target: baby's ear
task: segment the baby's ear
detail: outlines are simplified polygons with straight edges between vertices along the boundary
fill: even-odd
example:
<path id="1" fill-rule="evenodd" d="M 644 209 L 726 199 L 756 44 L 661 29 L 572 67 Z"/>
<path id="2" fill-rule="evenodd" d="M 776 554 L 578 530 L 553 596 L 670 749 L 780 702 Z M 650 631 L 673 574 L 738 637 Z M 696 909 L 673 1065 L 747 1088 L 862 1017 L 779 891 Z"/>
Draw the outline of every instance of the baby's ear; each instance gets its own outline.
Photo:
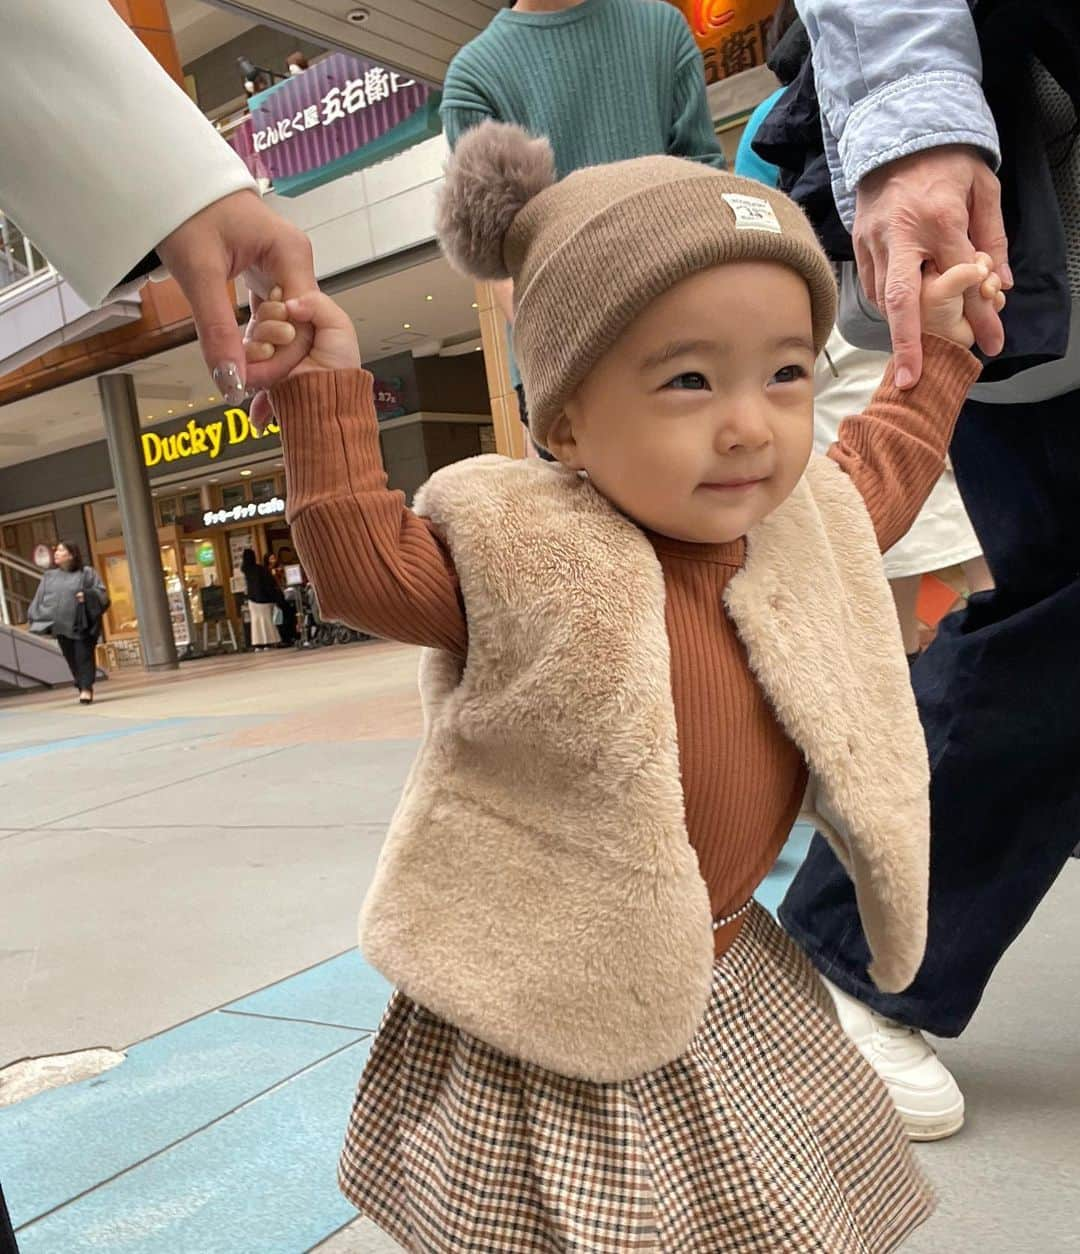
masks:
<path id="1" fill-rule="evenodd" d="M 584 470 L 580 450 L 574 435 L 572 423 L 564 409 L 551 424 L 546 441 L 547 450 L 562 464 L 575 471 Z"/>

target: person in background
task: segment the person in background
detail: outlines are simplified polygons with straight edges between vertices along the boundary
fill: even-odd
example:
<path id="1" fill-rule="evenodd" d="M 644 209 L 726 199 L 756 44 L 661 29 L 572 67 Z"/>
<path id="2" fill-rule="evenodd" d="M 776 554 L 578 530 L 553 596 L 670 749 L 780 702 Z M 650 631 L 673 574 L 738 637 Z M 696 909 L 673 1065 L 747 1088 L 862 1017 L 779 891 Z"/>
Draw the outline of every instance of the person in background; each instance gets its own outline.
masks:
<path id="1" fill-rule="evenodd" d="M 907 535 L 882 557 L 892 593 L 909 662 L 914 662 L 920 650 L 920 627 L 917 615 L 917 600 L 923 574 L 938 574 L 955 565 L 962 566 L 969 594 L 990 590 L 994 583 L 959 493 L 951 465 L 947 465 Z M 823 454 L 835 442 L 842 419 L 865 408 L 884 375 L 889 355 L 849 344 L 835 327 L 815 367 L 815 450 Z M 760 103 L 748 119 L 737 149 L 735 172 L 775 188 L 779 182 L 781 170 L 754 152 L 753 141 L 759 128 L 787 88 L 782 86 Z M 771 25 L 768 42 L 769 63 L 776 66 L 775 48 L 798 20 L 793 0 L 784 0 Z"/>
<path id="2" fill-rule="evenodd" d="M 301 52 L 297 51 L 290 54 L 287 58 L 288 73 L 291 77 L 305 72 L 309 68 L 309 63 L 308 58 Z"/>
<path id="3" fill-rule="evenodd" d="M 781 921 L 829 982 L 845 1029 L 886 1081 L 913 1138 L 947 1138 L 964 1124 L 964 1095 L 923 1034 L 956 1037 L 965 1030 L 998 963 L 1065 866 L 1080 833 L 1080 672 L 1075 653 L 1080 634 L 1080 509 L 1080 423 L 1080 158 L 1075 100 L 1080 99 L 1080 8 L 1071 0 L 1041 0 L 1028 4 L 927 0 L 898 7 L 873 0 L 799 0 L 810 38 L 832 190 L 853 242 L 863 290 L 888 321 L 900 387 L 916 386 L 922 367 L 919 277 L 926 264 L 942 268 L 987 252 L 1011 289 L 1004 317 L 988 305 L 970 312 L 973 329 L 988 362 L 959 419 L 950 454 L 960 489 L 996 586 L 947 619 L 911 673 L 933 769 L 929 935 L 925 962 L 915 983 L 901 995 L 885 994 L 865 978 L 866 942 L 845 871 L 824 840 L 817 836 L 780 910 Z"/>
<path id="4" fill-rule="evenodd" d="M 299 345 L 283 359 L 247 365 L 230 281 L 242 275 L 251 291 L 264 294 L 277 283 L 287 291 L 307 292 L 315 282 L 311 246 L 305 234 L 261 202 L 249 171 L 184 91 L 171 79 L 106 0 L 9 0 L 4 4 L 3 73 L 0 77 L 0 211 L 17 223 L 88 305 L 98 307 L 113 291 L 140 284 L 163 264 L 190 303 L 204 359 L 228 404 L 239 405 L 247 391 L 257 391 L 285 375 L 289 356 L 302 357 Z"/>
<path id="5" fill-rule="evenodd" d="M 264 563 L 260 564 L 253 549 L 248 548 L 243 551 L 241 569 L 246 581 L 246 594 L 250 612 L 251 646 L 257 651 L 280 647 L 281 639 L 275 619 L 275 608 L 284 614 L 284 595 Z"/>
<path id="6" fill-rule="evenodd" d="M 282 645 L 287 647 L 295 644 L 297 635 L 297 609 L 291 597 L 285 595 L 286 585 L 285 569 L 277 554 L 271 551 L 267 553 L 264 562 L 267 572 L 283 595 L 283 599 L 278 607 L 281 611 L 282 619 L 279 628 Z"/>
<path id="7" fill-rule="evenodd" d="M 993 580 L 960 495 L 950 463 L 946 467 L 908 533 L 883 555 L 883 566 L 890 585 L 908 659 L 913 665 L 920 653 L 920 624 L 916 610 L 923 574 L 944 575 L 949 568 L 960 566 L 969 596 L 993 588 Z M 825 453 L 835 440 L 841 423 L 848 415 L 862 411 L 879 385 L 890 357 L 886 354 L 850 345 L 835 327 L 815 368 L 815 449 Z"/>
<path id="8" fill-rule="evenodd" d="M 45 571 L 28 611 L 31 632 L 52 636 L 57 642 L 70 670 L 82 705 L 93 703 L 96 672 L 95 650 L 100 634 L 101 619 L 109 605 L 109 598 L 101 578 L 93 567 L 85 565 L 80 549 L 73 543 L 59 542 L 54 551 L 52 568 Z"/>
<path id="9" fill-rule="evenodd" d="M 713 125 L 706 92 L 702 57 L 684 16 L 674 5 L 648 0 L 519 0 L 498 12 L 484 31 L 455 55 L 445 78 L 441 111 L 444 131 L 452 150 L 466 131 L 487 119 L 516 124 L 552 143 L 559 178 L 578 168 L 665 152 L 725 169 L 726 162 Z M 495 295 L 511 329 L 510 366 L 522 421 L 528 427 L 528 403 L 513 353 L 514 287 L 507 281 L 495 284 Z"/>

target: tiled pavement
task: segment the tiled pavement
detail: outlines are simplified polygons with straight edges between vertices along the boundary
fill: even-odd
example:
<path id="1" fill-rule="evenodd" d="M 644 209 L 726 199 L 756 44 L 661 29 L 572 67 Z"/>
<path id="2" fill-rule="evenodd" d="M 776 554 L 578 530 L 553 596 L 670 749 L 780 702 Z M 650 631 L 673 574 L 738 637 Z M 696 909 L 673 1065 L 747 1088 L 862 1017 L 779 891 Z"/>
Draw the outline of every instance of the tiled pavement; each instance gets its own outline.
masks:
<path id="1" fill-rule="evenodd" d="M 190 668 L 165 685 L 129 680 L 102 689 L 102 702 L 87 713 L 59 695 L 0 705 L 0 879 L 5 889 L 0 921 L 0 1066 L 20 1056 L 136 1041 L 114 1071 L 0 1109 L 0 1170 L 23 1254 L 302 1254 L 382 1254 L 396 1247 L 352 1212 L 335 1190 L 334 1165 L 350 1098 L 389 990 L 352 948 L 355 914 L 419 732 L 411 651 L 380 645 Z M 967 1088 L 972 1118 L 962 1137 L 922 1153 L 943 1195 L 941 1214 L 907 1247 L 919 1254 L 1045 1254 L 1080 1249 L 1076 1163 L 1080 1146 L 1080 969 L 1075 942 L 1080 880 L 1073 866 L 1006 962 L 971 1033 L 943 1050 Z M 805 833 L 799 831 L 761 896 L 774 906 L 800 856 Z"/>

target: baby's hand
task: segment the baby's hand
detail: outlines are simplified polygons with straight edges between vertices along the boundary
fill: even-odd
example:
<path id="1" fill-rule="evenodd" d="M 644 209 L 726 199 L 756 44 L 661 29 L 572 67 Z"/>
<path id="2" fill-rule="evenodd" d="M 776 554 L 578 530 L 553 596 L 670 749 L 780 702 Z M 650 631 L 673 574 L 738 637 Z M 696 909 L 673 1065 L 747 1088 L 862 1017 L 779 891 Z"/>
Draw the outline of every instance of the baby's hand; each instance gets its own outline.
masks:
<path id="1" fill-rule="evenodd" d="M 275 288 L 266 300 L 252 299 L 252 317 L 245 336 L 246 359 L 249 363 L 264 362 L 272 358 L 277 348 L 291 344 L 296 336 L 296 324 L 310 323 L 315 331 L 309 353 L 288 373 L 290 378 L 311 372 L 360 368 L 361 359 L 355 330 L 349 316 L 330 298 L 317 290 L 283 303 L 281 289 Z M 260 392 L 252 406 L 251 417 L 257 429 L 262 429 L 270 418 L 268 395 Z"/>
<path id="2" fill-rule="evenodd" d="M 922 330 L 950 340 L 966 348 L 971 348 L 976 340 L 966 314 L 971 302 L 988 302 L 998 313 L 1005 306 L 1005 299 L 1000 276 L 992 270 L 992 258 L 984 253 L 978 253 L 975 262 L 953 266 L 941 274 L 928 263 L 923 272 L 921 298 Z"/>

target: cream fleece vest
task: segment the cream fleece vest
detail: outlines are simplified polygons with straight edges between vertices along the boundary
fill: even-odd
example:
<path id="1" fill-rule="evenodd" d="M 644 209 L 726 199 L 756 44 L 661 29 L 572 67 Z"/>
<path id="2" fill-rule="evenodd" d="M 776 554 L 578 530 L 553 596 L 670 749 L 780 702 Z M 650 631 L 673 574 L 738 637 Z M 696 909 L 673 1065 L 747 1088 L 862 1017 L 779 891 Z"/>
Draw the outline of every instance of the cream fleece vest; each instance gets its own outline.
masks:
<path id="1" fill-rule="evenodd" d="M 685 1052 L 701 1021 L 710 993 L 713 948 L 708 894 L 689 843 L 681 788 L 661 567 L 646 536 L 579 476 L 543 463 L 488 456 L 446 467 L 418 495 L 416 506 L 444 535 L 458 572 L 470 628 L 467 664 L 430 650 L 420 663 L 425 736 L 391 828 L 361 918 L 361 945 L 370 962 L 415 1001 L 502 1052 L 559 1073 L 600 1082 L 625 1080 L 661 1066 Z M 899 991 L 915 978 L 926 939 L 929 771 L 898 627 L 869 516 L 853 484 L 833 462 L 815 457 L 791 498 L 749 533 L 745 567 L 731 580 L 726 601 L 757 678 L 812 770 L 810 793 L 822 827 L 853 876 L 879 987 Z"/>

